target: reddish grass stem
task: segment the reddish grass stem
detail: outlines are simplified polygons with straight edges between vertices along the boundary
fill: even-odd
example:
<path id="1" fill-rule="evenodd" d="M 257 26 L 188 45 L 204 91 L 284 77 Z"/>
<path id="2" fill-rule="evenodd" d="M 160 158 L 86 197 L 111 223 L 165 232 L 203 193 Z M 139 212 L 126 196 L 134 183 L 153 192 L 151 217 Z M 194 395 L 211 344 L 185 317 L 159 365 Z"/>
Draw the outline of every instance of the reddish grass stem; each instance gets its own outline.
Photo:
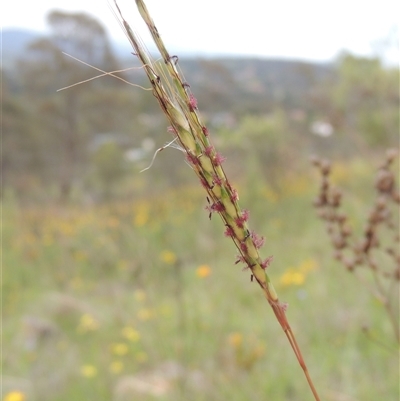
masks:
<path id="1" fill-rule="evenodd" d="M 214 147 L 210 139 L 209 131 L 202 122 L 197 110 L 197 102 L 179 69 L 177 56 L 171 56 L 168 52 L 150 15 L 145 4 L 142 0 L 136 0 L 137 7 L 150 32 L 155 43 L 162 57 L 161 63 L 154 61 L 145 47 L 140 38 L 131 28 L 124 18 L 115 0 L 114 1 L 124 30 L 145 70 L 153 89 L 153 93 L 171 126 L 169 130 L 174 134 L 181 148 L 186 155 L 186 160 L 195 173 L 206 192 L 210 203 L 208 209 L 209 213 L 218 213 L 222 220 L 225 227 L 225 235 L 231 238 L 239 252 L 237 262 L 242 262 L 258 283 L 288 339 L 299 363 L 304 372 L 315 399 L 320 400 L 312 381 L 300 350 L 285 313 L 287 305 L 279 300 L 278 296 L 266 271 L 273 257 L 262 260 L 259 253 L 259 248 L 263 245 L 264 239 L 249 229 L 248 225 L 249 211 L 240 208 L 238 192 L 233 187 L 227 177 L 222 166 L 225 159 Z"/>

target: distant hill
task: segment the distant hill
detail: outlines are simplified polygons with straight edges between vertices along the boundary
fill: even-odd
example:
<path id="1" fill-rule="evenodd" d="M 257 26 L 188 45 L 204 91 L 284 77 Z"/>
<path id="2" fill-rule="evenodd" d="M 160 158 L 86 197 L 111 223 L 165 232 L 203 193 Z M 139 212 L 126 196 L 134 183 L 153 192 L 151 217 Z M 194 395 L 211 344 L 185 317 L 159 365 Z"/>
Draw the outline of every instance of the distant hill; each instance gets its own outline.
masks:
<path id="1" fill-rule="evenodd" d="M 332 72 L 332 65 L 294 60 L 260 58 L 235 56 L 230 57 L 206 56 L 202 57 L 179 54 L 179 64 L 198 96 L 203 109 L 210 107 L 210 111 L 222 111 L 228 107 L 232 111 L 239 110 L 258 111 L 270 108 L 273 104 L 282 103 L 290 107 L 297 107 L 302 104 L 303 100 L 310 88 L 327 78 Z M 24 50 L 29 43 L 43 37 L 42 33 L 27 30 L 15 29 L 5 29 L 2 34 L 3 54 L 3 69 L 11 73 L 17 59 L 23 56 Z M 137 60 L 132 56 L 129 44 L 112 43 L 114 52 L 123 67 L 138 65 Z"/>
<path id="2" fill-rule="evenodd" d="M 298 107 L 309 90 L 317 84 L 326 79 L 332 74 L 333 69 L 331 64 L 327 64 L 277 59 L 235 57 L 225 58 L 206 58 L 189 59 L 183 58 L 180 62 L 183 71 L 190 76 L 190 84 L 195 88 L 200 89 L 202 93 L 208 92 L 208 97 L 224 97 L 224 104 L 229 104 L 232 110 L 236 108 L 257 111 L 261 109 L 268 108 L 271 104 L 284 102 L 287 106 Z M 244 102 L 248 102 L 245 108 L 243 106 Z M 215 102 L 211 106 L 215 109 Z"/>
<path id="3" fill-rule="evenodd" d="M 43 36 L 43 34 L 39 32 L 29 30 L 17 29 L 4 29 L 2 32 L 2 62 L 4 70 L 12 67 L 16 59 L 22 55 L 24 50 L 29 43 Z"/>
<path id="4" fill-rule="evenodd" d="M 16 60 L 22 56 L 25 49 L 30 43 L 40 38 L 46 37 L 44 33 L 35 31 L 16 28 L 14 29 L 3 29 L 2 34 L 2 62 L 4 70 L 12 68 Z M 118 44 L 112 43 L 114 52 L 118 58 L 125 58 L 130 56 L 132 51 L 130 47 L 129 43 L 123 44 Z"/>

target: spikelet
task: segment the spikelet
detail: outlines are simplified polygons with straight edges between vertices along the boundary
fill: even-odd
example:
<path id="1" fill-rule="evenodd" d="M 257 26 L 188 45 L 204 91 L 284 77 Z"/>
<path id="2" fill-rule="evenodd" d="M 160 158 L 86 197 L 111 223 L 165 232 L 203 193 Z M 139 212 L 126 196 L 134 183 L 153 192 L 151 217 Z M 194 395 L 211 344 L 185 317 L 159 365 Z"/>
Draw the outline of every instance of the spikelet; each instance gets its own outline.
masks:
<path id="1" fill-rule="evenodd" d="M 210 203 L 207 208 L 210 213 L 218 213 L 225 226 L 225 235 L 232 239 L 239 253 L 237 261 L 245 263 L 245 268 L 249 269 L 263 291 L 289 341 L 306 376 L 307 380 L 316 400 L 319 399 L 308 372 L 302 356 L 285 314 L 287 304 L 281 303 L 268 275 L 265 270 L 272 260 L 272 256 L 262 261 L 258 249 L 263 245 L 264 239 L 251 231 L 248 226 L 249 211 L 241 209 L 238 202 L 239 198 L 237 191 L 231 185 L 223 169 L 222 164 L 225 158 L 218 153 L 211 142 L 208 129 L 202 122 L 197 110 L 197 102 L 178 67 L 178 57 L 169 54 L 149 13 L 146 6 L 142 0 L 136 0 L 137 7 L 150 32 L 153 39 L 162 57 L 162 62 L 155 62 L 137 36 L 123 17 L 117 4 L 114 0 L 123 28 L 144 68 L 153 89 L 153 93 L 159 103 L 171 126 L 169 130 L 175 134 L 178 142 L 186 154 L 186 160 L 197 176 L 206 191 Z"/>

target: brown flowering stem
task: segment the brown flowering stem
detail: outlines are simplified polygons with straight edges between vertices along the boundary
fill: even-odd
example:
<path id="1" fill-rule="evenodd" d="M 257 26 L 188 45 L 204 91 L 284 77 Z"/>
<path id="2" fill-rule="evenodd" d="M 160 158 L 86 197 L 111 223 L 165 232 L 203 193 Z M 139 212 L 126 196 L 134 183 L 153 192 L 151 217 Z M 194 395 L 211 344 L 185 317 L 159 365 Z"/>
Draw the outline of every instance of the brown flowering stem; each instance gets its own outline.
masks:
<path id="1" fill-rule="evenodd" d="M 398 309 L 398 294 L 400 282 L 400 257 L 399 246 L 400 240 L 398 214 L 398 207 L 400 203 L 400 195 L 396 181 L 396 176 L 392 170 L 394 162 L 398 155 L 398 151 L 394 149 L 389 149 L 386 154 L 386 158 L 377 171 L 375 182 L 376 198 L 365 220 L 365 227 L 360 238 L 357 239 L 349 224 L 349 218 L 342 210 L 343 197 L 341 191 L 331 183 L 331 165 L 329 161 L 313 157 L 312 162 L 319 171 L 321 178 L 319 193 L 314 202 L 319 218 L 326 222 L 326 228 L 335 252 L 334 257 L 342 263 L 348 272 L 353 273 L 382 305 L 385 309 L 392 326 L 396 342 L 400 345 L 400 333 Z M 385 253 L 387 258 L 383 264 L 381 258 Z M 372 280 L 366 275 L 366 271 L 370 272 Z M 390 235 L 383 236 L 383 229 Z"/>
<path id="2" fill-rule="evenodd" d="M 202 122 L 197 110 L 197 102 L 178 67 L 178 58 L 169 54 L 162 41 L 158 31 L 143 1 L 136 0 L 137 7 L 150 32 L 155 43 L 162 57 L 162 61 L 158 62 L 154 61 L 146 50 L 139 37 L 131 28 L 124 18 L 115 0 L 114 0 L 123 28 L 144 68 L 153 89 L 153 93 L 159 103 L 171 126 L 169 130 L 175 137 L 180 146 L 186 155 L 186 160 L 195 173 L 206 192 L 209 203 L 207 209 L 210 214 L 218 213 L 222 220 L 225 227 L 225 235 L 231 238 L 239 252 L 236 263 L 244 263 L 246 269 L 250 269 L 253 276 L 260 286 L 276 317 L 285 333 L 304 372 L 315 399 L 319 401 L 318 395 L 312 382 L 300 350 L 285 313 L 287 305 L 280 302 L 266 270 L 272 260 L 272 256 L 262 260 L 258 250 L 264 244 L 264 238 L 259 236 L 248 228 L 249 211 L 240 208 L 238 192 L 231 185 L 222 167 L 225 158 L 218 153 L 211 142 L 208 129 Z"/>

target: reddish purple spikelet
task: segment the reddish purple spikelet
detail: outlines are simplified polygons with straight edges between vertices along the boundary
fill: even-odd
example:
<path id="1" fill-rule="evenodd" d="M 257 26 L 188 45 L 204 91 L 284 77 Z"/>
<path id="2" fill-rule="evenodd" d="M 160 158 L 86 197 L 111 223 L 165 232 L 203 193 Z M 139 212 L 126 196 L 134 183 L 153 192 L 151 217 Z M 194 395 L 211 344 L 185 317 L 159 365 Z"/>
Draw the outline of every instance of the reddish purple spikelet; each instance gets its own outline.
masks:
<path id="1" fill-rule="evenodd" d="M 264 269 L 264 270 L 268 268 L 272 261 L 273 260 L 273 256 L 272 255 L 270 256 L 263 261 L 260 266 Z"/>
<path id="2" fill-rule="evenodd" d="M 197 109 L 197 100 L 191 93 L 189 96 L 189 104 L 188 104 L 190 111 L 195 111 L 193 110 Z"/>
<path id="3" fill-rule="evenodd" d="M 206 206 L 206 210 L 207 210 L 211 213 L 215 212 L 219 212 L 219 213 L 224 211 L 225 209 L 223 204 L 219 202 L 216 202 L 210 205 Z"/>
<path id="4" fill-rule="evenodd" d="M 186 158 L 188 162 L 194 165 L 199 165 L 200 163 L 199 159 L 194 155 L 192 153 L 188 152 L 186 155 Z"/>
<path id="5" fill-rule="evenodd" d="M 172 126 L 168 126 L 167 128 L 167 132 L 172 133 L 175 135 L 177 134 L 177 130 Z"/>
<path id="6" fill-rule="evenodd" d="M 284 312 L 286 312 L 288 308 L 289 304 L 286 302 L 279 302 L 279 305 Z"/>
<path id="7" fill-rule="evenodd" d="M 242 218 L 244 222 L 247 222 L 249 218 L 250 213 L 249 210 L 245 209 L 242 212 Z"/>
<path id="8" fill-rule="evenodd" d="M 229 226 L 227 226 L 225 231 L 224 234 L 227 237 L 233 237 L 234 235 L 234 230 Z"/>
<path id="9" fill-rule="evenodd" d="M 209 136 L 209 132 L 207 128 L 204 126 L 202 128 L 203 133 L 206 137 Z"/>
<path id="10" fill-rule="evenodd" d="M 223 182 L 223 179 L 216 175 L 213 175 L 213 181 L 215 185 L 221 186 Z"/>
<path id="11" fill-rule="evenodd" d="M 206 147 L 204 151 L 205 154 L 210 157 L 214 151 L 214 147 L 211 145 L 210 145 Z"/>
<path id="12" fill-rule="evenodd" d="M 213 160 L 213 164 L 216 166 L 218 166 L 222 164 L 226 159 L 227 158 L 223 156 L 219 153 L 216 153 Z"/>
<path id="13" fill-rule="evenodd" d="M 238 201 L 239 199 L 238 193 L 236 189 L 231 189 L 231 201 L 234 202 Z"/>
<path id="14" fill-rule="evenodd" d="M 208 182 L 202 177 L 201 176 L 200 181 L 201 185 L 206 189 L 208 190 L 210 188 Z"/>
<path id="15" fill-rule="evenodd" d="M 211 207 L 213 211 L 218 212 L 223 212 L 225 209 L 224 205 L 220 202 L 217 202 L 213 204 L 212 203 Z"/>
<path id="16" fill-rule="evenodd" d="M 240 228 L 243 228 L 243 220 L 242 222 L 241 218 L 236 218 L 235 221 L 236 225 Z"/>
<path id="17" fill-rule="evenodd" d="M 263 246 L 265 242 L 265 238 L 263 236 L 259 236 L 258 234 L 253 231 L 251 233 L 251 237 L 253 241 L 254 245 L 257 249 L 259 249 Z"/>
<path id="18" fill-rule="evenodd" d="M 249 211 L 245 209 L 244 211 L 243 209 L 241 216 L 235 219 L 235 222 L 239 228 L 243 228 L 244 227 L 244 223 L 248 221 L 249 215 Z"/>
<path id="19" fill-rule="evenodd" d="M 247 253 L 248 249 L 247 245 L 246 244 L 242 242 L 240 245 L 240 249 L 245 253 Z"/>

